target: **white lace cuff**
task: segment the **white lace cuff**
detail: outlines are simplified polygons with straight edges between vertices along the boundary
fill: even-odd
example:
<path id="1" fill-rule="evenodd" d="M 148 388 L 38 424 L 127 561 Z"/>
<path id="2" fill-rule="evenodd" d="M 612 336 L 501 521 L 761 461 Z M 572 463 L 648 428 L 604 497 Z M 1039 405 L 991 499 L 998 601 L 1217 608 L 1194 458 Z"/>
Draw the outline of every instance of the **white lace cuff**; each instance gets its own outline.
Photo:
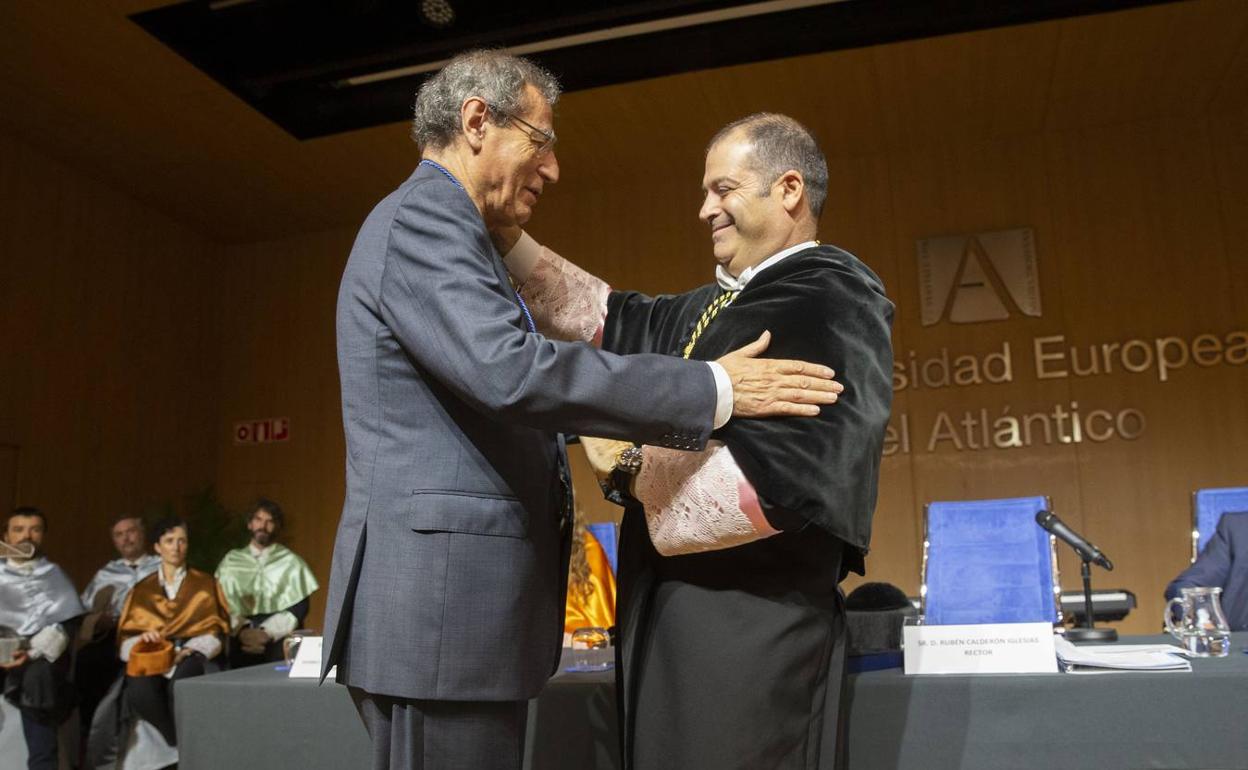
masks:
<path id="1" fill-rule="evenodd" d="M 554 339 L 591 342 L 599 346 L 607 311 L 607 299 L 611 289 L 606 283 L 578 267 L 547 248 L 539 245 L 525 232 L 503 261 L 520 285 L 519 289 L 539 330 L 545 335 Z"/>
<path id="2" fill-rule="evenodd" d="M 713 441 L 701 452 L 689 452 L 650 446 L 643 447 L 643 464 L 634 483 L 634 495 L 644 504 L 647 524 L 651 540 L 660 554 L 668 556 L 729 548 L 778 534 L 764 516 L 755 491 L 728 450 L 721 442 Z"/>

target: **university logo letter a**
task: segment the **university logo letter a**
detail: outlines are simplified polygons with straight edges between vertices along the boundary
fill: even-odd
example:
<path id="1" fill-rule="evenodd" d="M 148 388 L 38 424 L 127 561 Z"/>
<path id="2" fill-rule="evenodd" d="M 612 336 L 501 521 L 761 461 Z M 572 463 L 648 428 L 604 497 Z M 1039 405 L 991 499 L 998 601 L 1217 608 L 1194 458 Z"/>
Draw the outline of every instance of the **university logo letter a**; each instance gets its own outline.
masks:
<path id="1" fill-rule="evenodd" d="M 1042 314 L 1033 233 L 1030 227 L 968 235 L 928 238 L 917 243 L 921 304 L 921 317 L 923 326 L 931 326 L 941 322 L 964 323 L 1001 320 L 1020 315 L 1038 317 Z"/>

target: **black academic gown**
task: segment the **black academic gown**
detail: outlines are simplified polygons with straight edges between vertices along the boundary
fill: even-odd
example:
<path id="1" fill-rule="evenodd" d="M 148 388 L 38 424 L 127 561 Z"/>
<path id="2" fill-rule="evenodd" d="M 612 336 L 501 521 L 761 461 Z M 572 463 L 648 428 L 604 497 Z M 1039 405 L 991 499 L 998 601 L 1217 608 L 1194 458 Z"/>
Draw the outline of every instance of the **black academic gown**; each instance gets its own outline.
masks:
<path id="1" fill-rule="evenodd" d="M 782 534 L 736 548 L 674 557 L 661 557 L 650 543 L 641 506 L 629 499 L 622 526 L 619 573 L 620 681 L 622 736 L 626 767 L 636 770 L 717 768 L 835 768 L 844 667 L 845 627 L 839 580 L 850 570 L 862 573 L 876 495 L 883 438 L 891 406 L 891 305 L 877 276 L 853 256 L 832 246 L 817 246 L 789 256 L 758 274 L 704 332 L 690 358 L 712 360 L 755 339 L 765 328 L 774 335 L 766 357 L 809 360 L 833 367 L 846 389 L 836 405 L 823 408 L 820 417 L 732 421 L 713 436 L 727 445 Z M 703 309 L 721 291 L 714 283 L 681 295 L 652 298 L 618 291 L 609 300 L 602 347 L 616 353 L 681 351 Z"/>

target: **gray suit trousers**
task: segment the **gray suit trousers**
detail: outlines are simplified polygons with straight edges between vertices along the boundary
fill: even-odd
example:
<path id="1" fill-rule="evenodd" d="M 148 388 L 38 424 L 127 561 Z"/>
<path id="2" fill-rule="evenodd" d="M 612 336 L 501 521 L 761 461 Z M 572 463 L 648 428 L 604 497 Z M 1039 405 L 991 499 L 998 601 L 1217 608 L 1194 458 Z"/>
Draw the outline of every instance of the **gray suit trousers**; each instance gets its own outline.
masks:
<path id="1" fill-rule="evenodd" d="M 371 770 L 519 770 L 522 766 L 528 701 L 477 702 L 403 699 L 368 693 L 356 687 L 348 687 L 350 694 L 370 736 L 372 747 Z"/>

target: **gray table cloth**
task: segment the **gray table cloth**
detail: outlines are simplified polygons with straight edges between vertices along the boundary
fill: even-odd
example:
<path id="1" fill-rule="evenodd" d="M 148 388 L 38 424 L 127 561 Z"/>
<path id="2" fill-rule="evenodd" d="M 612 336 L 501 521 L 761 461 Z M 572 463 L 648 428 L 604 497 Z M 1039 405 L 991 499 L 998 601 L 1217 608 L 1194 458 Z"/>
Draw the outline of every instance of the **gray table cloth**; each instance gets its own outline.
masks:
<path id="1" fill-rule="evenodd" d="M 849 676 L 849 757 L 852 770 L 979 768 L 986 770 L 1048 770 L 1052 768 L 1192 770 L 1248 769 L 1248 730 L 1244 726 L 1244 707 L 1248 705 L 1248 633 L 1236 633 L 1229 658 L 1193 660 L 1193 672 L 905 677 L 898 668 Z M 267 664 L 178 682 L 176 703 L 182 770 L 321 768 L 336 770 L 367 765 L 368 739 L 344 688 L 333 683 L 318 687 L 313 680 L 290 680 Z M 530 706 L 526 767 L 535 770 L 618 768 L 613 674 L 559 674 Z M 1170 636 L 1123 638 L 1123 643 L 1169 643 Z"/>

